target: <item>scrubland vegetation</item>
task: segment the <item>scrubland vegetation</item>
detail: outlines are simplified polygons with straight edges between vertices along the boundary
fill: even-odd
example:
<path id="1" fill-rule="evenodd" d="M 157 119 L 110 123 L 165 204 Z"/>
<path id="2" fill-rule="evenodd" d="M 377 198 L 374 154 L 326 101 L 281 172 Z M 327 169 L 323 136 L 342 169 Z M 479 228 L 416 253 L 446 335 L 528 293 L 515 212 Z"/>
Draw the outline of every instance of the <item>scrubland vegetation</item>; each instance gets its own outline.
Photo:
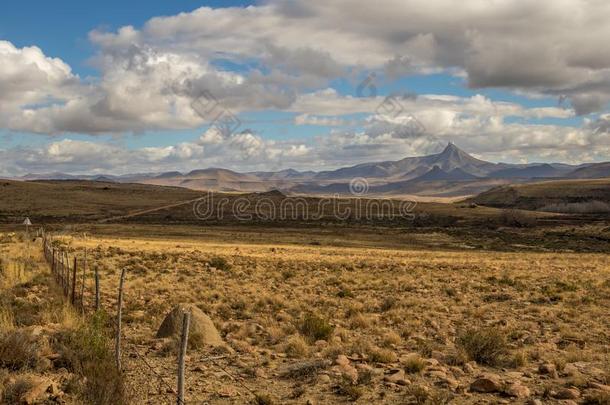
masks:
<path id="1" fill-rule="evenodd" d="M 187 396 L 192 402 L 231 403 L 387 403 L 406 404 L 526 402 L 563 403 L 567 398 L 582 403 L 607 403 L 610 380 L 609 332 L 610 328 L 610 262 L 606 254 L 451 251 L 381 247 L 370 248 L 299 243 L 264 243 L 264 239 L 249 243 L 235 233 L 232 243 L 184 238 L 159 239 L 64 236 L 62 244 L 72 250 L 88 249 L 90 269 L 97 268 L 102 276 L 102 298 L 104 310 L 113 313 L 120 270 L 127 269 L 125 297 L 125 379 L 134 402 L 172 403 L 175 399 L 166 386 L 175 384 L 176 338 L 156 339 L 155 334 L 166 314 L 178 303 L 194 304 L 211 317 L 225 344 L 211 347 L 200 336 L 189 345 L 187 368 Z"/>
<path id="2" fill-rule="evenodd" d="M 71 306 L 63 301 L 61 293 L 43 260 L 40 243 L 29 242 L 20 234 L 1 234 L 0 242 L 0 403 L 14 404 L 55 403 L 121 404 L 127 402 L 121 377 L 115 368 L 110 345 L 110 319 L 101 311 L 86 322 Z"/>

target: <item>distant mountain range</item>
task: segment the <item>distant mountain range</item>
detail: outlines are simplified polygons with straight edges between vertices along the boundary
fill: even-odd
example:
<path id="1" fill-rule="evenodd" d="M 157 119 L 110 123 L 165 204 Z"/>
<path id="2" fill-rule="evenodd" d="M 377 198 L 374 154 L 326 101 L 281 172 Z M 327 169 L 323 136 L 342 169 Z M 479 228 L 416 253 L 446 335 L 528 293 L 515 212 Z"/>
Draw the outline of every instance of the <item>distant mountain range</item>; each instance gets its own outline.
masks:
<path id="1" fill-rule="evenodd" d="M 176 186 L 192 189 L 231 192 L 263 192 L 277 189 L 288 194 L 346 195 L 350 193 L 350 182 L 356 178 L 365 178 L 369 185 L 368 196 L 413 196 L 451 197 L 473 195 L 500 185 L 538 181 L 542 179 L 594 179 L 610 177 L 610 162 L 591 164 L 572 165 L 560 163 L 544 164 L 539 163 L 525 164 L 492 163 L 475 158 L 450 142 L 443 151 L 437 154 L 418 157 L 410 157 L 395 161 L 365 163 L 330 171 L 300 171 L 289 169 L 273 172 L 254 172 L 242 173 L 220 168 L 194 170 L 185 174 L 175 171 L 163 173 L 130 174 L 121 176 L 105 175 L 70 175 L 61 173 L 39 174 L 28 174 L 18 180 L 84 180 Z"/>

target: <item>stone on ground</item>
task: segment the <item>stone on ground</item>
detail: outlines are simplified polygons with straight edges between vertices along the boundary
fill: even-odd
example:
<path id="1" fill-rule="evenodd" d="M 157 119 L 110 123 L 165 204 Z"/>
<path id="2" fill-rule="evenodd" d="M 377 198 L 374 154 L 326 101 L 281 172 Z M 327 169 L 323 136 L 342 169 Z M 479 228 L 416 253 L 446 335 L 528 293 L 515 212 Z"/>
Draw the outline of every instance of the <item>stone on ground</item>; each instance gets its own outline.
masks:
<path id="1" fill-rule="evenodd" d="M 156 335 L 157 338 L 164 338 L 174 336 L 180 336 L 182 329 L 183 315 L 186 311 L 191 313 L 189 335 L 189 339 L 196 338 L 202 345 L 216 347 L 225 345 L 225 344 L 210 317 L 193 304 L 180 304 L 173 308 L 171 312 L 164 319 Z"/>

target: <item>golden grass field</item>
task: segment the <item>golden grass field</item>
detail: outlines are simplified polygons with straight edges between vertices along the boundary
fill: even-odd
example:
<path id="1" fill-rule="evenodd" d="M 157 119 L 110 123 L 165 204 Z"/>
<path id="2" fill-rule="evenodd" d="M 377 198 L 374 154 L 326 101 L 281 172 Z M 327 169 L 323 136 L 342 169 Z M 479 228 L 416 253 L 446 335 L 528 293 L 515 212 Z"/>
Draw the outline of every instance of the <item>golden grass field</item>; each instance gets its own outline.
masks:
<path id="1" fill-rule="evenodd" d="M 174 235 L 164 238 L 144 227 L 138 236 L 118 237 L 76 233 L 59 236 L 55 243 L 81 255 L 87 249 L 89 274 L 86 302 L 92 306 L 92 270 L 97 268 L 101 276 L 103 308 L 111 318 L 114 314 L 120 270 L 126 269 L 124 321 L 124 355 L 126 394 L 129 403 L 171 403 L 176 401 L 166 385 L 175 386 L 177 340 L 154 338 L 162 319 L 177 303 L 195 304 L 212 319 L 227 346 L 212 348 L 196 336 L 192 337 L 187 360 L 187 403 L 329 404 L 334 403 L 442 404 L 509 403 L 569 403 L 608 404 L 610 395 L 610 259 L 607 254 L 503 252 L 416 247 L 390 241 L 356 234 L 315 238 L 262 230 L 255 232 L 224 230 L 219 238 Z M 12 241 L 4 247 L 3 257 L 14 255 L 21 245 Z M 139 356 L 163 377 L 163 382 Z M 10 305 L 2 311 L 16 311 Z"/>

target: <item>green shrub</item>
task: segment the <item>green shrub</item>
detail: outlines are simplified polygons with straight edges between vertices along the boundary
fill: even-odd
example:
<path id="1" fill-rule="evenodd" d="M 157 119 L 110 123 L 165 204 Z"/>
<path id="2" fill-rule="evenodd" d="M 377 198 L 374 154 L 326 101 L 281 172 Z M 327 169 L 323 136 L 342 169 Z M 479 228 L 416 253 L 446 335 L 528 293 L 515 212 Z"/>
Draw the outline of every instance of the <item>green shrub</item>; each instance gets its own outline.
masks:
<path id="1" fill-rule="evenodd" d="M 59 337 L 58 345 L 61 346 L 62 355 L 67 363 L 68 368 L 72 371 L 87 378 L 82 388 L 81 397 L 87 403 L 98 405 L 120 405 L 128 403 L 121 373 L 116 368 L 112 348 L 110 344 L 111 340 L 108 331 L 109 320 L 104 312 L 98 312 L 90 322 L 73 331 Z"/>

